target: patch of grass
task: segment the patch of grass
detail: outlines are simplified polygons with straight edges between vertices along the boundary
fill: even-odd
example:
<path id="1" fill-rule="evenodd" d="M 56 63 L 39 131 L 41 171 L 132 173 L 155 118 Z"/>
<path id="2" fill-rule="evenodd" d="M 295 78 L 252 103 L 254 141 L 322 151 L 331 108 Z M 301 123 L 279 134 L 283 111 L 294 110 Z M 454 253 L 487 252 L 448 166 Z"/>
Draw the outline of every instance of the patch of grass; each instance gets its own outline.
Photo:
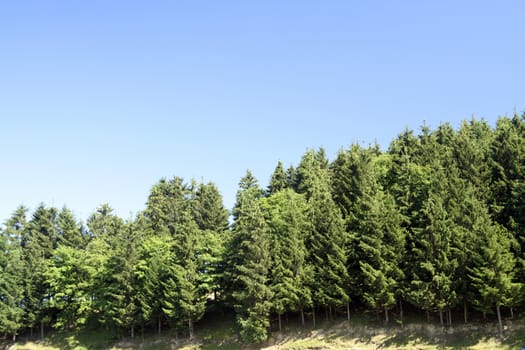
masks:
<path id="1" fill-rule="evenodd" d="M 283 350 L 332 349 L 382 349 L 386 350 L 401 349 L 471 349 L 475 350 L 492 349 L 509 350 L 525 347 L 525 319 L 506 320 L 505 338 L 501 341 L 497 338 L 498 332 L 497 324 L 491 321 L 475 322 L 466 325 L 458 324 L 451 327 L 441 327 L 437 322 L 429 323 L 421 319 L 406 321 L 403 325 L 393 322 L 387 326 L 373 313 L 353 314 L 350 323 L 343 318 L 332 320 L 318 320 L 316 329 L 309 321 L 304 328 L 296 316 L 291 314 L 283 324 L 283 332 L 273 329 L 270 339 L 264 344 L 250 346 L 241 343 L 238 336 L 239 330 L 232 312 L 221 311 L 210 315 L 195 325 L 195 339 L 191 341 L 184 336 L 176 338 L 174 333 L 166 331 L 160 336 L 152 332 L 146 334 L 143 339 L 140 335 L 132 339 L 128 338 L 117 340 L 111 332 L 103 331 L 85 330 L 78 332 L 51 332 L 44 343 L 36 342 L 20 341 L 12 350 L 133 350 L 162 350 L 167 349 L 190 350 L 206 350 L 219 349 L 228 350 L 251 349 Z M 0 343 L 0 349 L 5 348 L 9 343 Z"/>

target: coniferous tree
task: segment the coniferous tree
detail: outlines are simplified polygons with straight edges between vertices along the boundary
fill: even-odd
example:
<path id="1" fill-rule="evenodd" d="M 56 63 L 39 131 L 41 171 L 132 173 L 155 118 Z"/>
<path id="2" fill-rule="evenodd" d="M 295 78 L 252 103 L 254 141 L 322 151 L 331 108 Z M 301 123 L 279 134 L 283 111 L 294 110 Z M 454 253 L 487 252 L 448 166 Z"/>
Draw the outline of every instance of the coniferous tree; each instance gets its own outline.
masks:
<path id="1" fill-rule="evenodd" d="M 281 315 L 289 311 L 299 311 L 301 315 L 301 321 L 304 326 L 304 308 L 311 305 L 311 294 L 308 287 L 312 282 L 312 269 L 306 265 L 306 253 L 305 238 L 310 229 L 306 215 L 307 205 L 303 196 L 296 193 L 291 189 L 284 189 L 264 199 L 262 204 L 271 235 L 270 247 L 272 264 L 270 275 L 270 287 L 273 295 L 272 308 L 278 314 L 279 330 L 282 329 Z"/>
<path id="2" fill-rule="evenodd" d="M 73 214 L 66 206 L 58 213 L 57 222 L 57 231 L 58 243 L 67 246 L 75 248 L 80 250 L 85 248 L 86 243 L 87 243 L 82 230 L 81 225 L 77 223 Z"/>
<path id="3" fill-rule="evenodd" d="M 23 305 L 23 263 L 20 244 L 21 232 L 24 228 L 26 224 L 26 215 L 27 209 L 24 207 L 19 207 L 7 221 L 4 230 L 0 231 L 0 334 L 11 335 L 14 342 L 18 333 L 19 329 L 23 327 L 23 316 L 24 312 Z"/>
<path id="4" fill-rule="evenodd" d="M 501 313 L 501 306 L 512 304 L 513 298 L 521 289 L 522 285 L 515 281 L 515 277 L 516 260 L 511 251 L 511 247 L 513 239 L 509 232 L 501 226 L 493 224 L 488 217 L 486 213 L 482 213 L 483 217 L 476 223 L 476 230 L 482 235 L 478 236 L 480 247 L 474 266 L 470 269 L 470 277 L 473 285 L 477 293 L 473 301 L 478 308 L 485 312 L 493 313 L 494 307 L 496 311 L 498 320 L 500 337 L 503 337 L 503 327 Z"/>
<path id="5" fill-rule="evenodd" d="M 137 263 L 134 268 L 135 277 L 137 289 L 136 289 L 138 304 L 138 313 L 142 328 L 148 322 L 153 321 L 156 325 L 158 334 L 161 334 L 162 325 L 162 321 L 166 316 L 163 309 L 165 304 L 164 297 L 164 282 L 169 280 L 171 277 L 169 273 L 169 265 L 172 261 L 171 255 L 172 239 L 168 234 L 161 235 L 160 234 L 147 236 L 139 248 Z"/>
<path id="6" fill-rule="evenodd" d="M 267 192 L 270 195 L 282 190 L 288 187 L 288 181 L 287 176 L 284 170 L 283 165 L 281 161 L 279 161 L 271 177 Z"/>
<path id="7" fill-rule="evenodd" d="M 225 251 L 225 244 L 229 238 L 228 221 L 228 211 L 224 206 L 222 197 L 215 184 L 211 183 L 200 184 L 196 192 L 195 198 L 194 213 L 195 221 L 200 229 L 199 250 L 198 254 L 200 258 L 200 262 L 199 271 L 201 282 L 207 285 L 214 293 L 214 298 L 216 302 L 223 293 L 224 287 L 224 273 L 225 267 L 223 262 Z"/>
<path id="8" fill-rule="evenodd" d="M 231 270 L 230 274 L 231 283 L 234 287 L 233 292 L 234 305 L 237 315 L 237 320 L 241 328 L 241 336 L 243 340 L 251 342 L 259 342 L 265 340 L 268 335 L 267 330 L 269 326 L 269 315 L 271 307 L 271 291 L 269 287 L 269 278 L 270 260 L 269 247 L 270 241 L 268 229 L 259 202 L 263 192 L 258 185 L 252 174 L 248 171 L 246 175 L 240 182 L 234 214 L 233 236 L 230 245 L 230 251 L 234 256 L 230 256 Z"/>
<path id="9" fill-rule="evenodd" d="M 200 242 L 200 231 L 189 212 L 181 213 L 181 221 L 175 225 L 173 244 L 174 263 L 179 267 L 174 270 L 177 284 L 177 293 L 178 297 L 177 304 L 179 313 L 177 316 L 188 325 L 189 338 L 193 338 L 194 327 L 194 323 L 201 318 L 205 310 L 206 298 L 210 290 L 210 286 L 204 284 L 199 273 L 199 269 L 202 265 L 203 256 L 198 254 L 200 250 L 199 247 L 204 242 Z"/>
<path id="10" fill-rule="evenodd" d="M 99 278 L 99 284 L 97 290 L 97 305 L 101 311 L 100 320 L 107 328 L 113 329 L 118 334 L 125 329 L 129 329 L 132 337 L 134 336 L 134 329 L 136 325 L 136 320 L 139 301 L 137 299 L 134 269 L 138 256 L 137 248 L 140 244 L 142 233 L 137 228 L 133 222 L 130 221 L 122 224 L 112 237 L 108 239 L 110 251 L 103 270 Z"/>
<path id="11" fill-rule="evenodd" d="M 453 277 L 458 267 L 458 260 L 452 253 L 452 241 L 454 234 L 454 223 L 441 196 L 433 192 L 429 197 L 423 209 L 427 222 L 419 238 L 419 247 L 412 250 L 418 260 L 411 283 L 412 287 L 409 298 L 418 306 L 427 311 L 439 311 L 440 323 L 444 325 L 443 312 L 451 309 L 457 303 L 457 295 L 455 290 Z"/>
<path id="12" fill-rule="evenodd" d="M 495 131 L 494 139 L 491 145 L 492 163 L 492 208 L 497 222 L 511 231 L 518 242 L 520 247 L 516 253 L 519 256 L 522 266 L 525 266 L 525 203 L 525 161 L 525 113 L 520 116 L 516 114 L 511 118 L 503 117 L 498 119 Z M 520 280 L 525 283 L 525 268 L 522 267 Z"/>
<path id="13" fill-rule="evenodd" d="M 323 150 L 318 152 L 310 151 L 303 156 L 297 171 L 299 180 L 298 189 L 306 196 L 308 204 L 307 216 L 311 226 L 312 230 L 305 240 L 309 253 L 308 262 L 313 268 L 314 277 L 310 286 L 312 293 L 313 310 L 315 313 L 315 306 L 324 306 L 330 315 L 332 308 L 341 306 L 346 303 L 348 308 L 349 297 L 346 291 L 349 283 L 349 278 L 346 266 L 346 260 L 345 247 L 347 243 L 347 238 L 344 227 L 344 222 L 339 209 L 333 200 L 331 192 L 331 185 L 328 167 L 328 163 Z"/>
<path id="14" fill-rule="evenodd" d="M 359 226 L 360 234 L 360 241 L 358 245 L 360 259 L 359 263 L 363 277 L 364 286 L 363 297 L 367 304 L 376 309 L 384 309 L 385 323 L 389 322 L 388 309 L 396 305 L 396 300 L 400 296 L 404 275 L 400 264 L 404 254 L 404 231 L 401 226 L 401 217 L 391 196 L 385 195 L 380 188 L 373 193 L 365 195 L 362 199 L 366 204 L 366 211 L 361 219 Z"/>
<path id="15" fill-rule="evenodd" d="M 44 204 L 40 204 L 35 211 L 23 232 L 21 239 L 22 255 L 24 262 L 24 290 L 25 322 L 31 330 L 35 325 L 40 324 L 40 339 L 44 340 L 44 325 L 50 321 L 49 307 L 50 291 L 45 275 L 49 264 L 49 260 L 52 255 L 57 243 L 57 233 L 56 220 L 57 212 L 55 208 L 46 208 Z"/>

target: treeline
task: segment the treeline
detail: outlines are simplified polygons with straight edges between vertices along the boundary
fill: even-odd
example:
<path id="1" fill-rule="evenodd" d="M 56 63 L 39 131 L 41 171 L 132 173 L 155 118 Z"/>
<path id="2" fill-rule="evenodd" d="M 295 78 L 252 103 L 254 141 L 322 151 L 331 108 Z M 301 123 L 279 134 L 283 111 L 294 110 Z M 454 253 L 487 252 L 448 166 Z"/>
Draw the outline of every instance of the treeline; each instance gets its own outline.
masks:
<path id="1" fill-rule="evenodd" d="M 441 324 L 452 323 L 452 311 L 463 313 L 462 322 L 468 322 L 470 312 L 495 313 L 502 329 L 501 309 L 525 306 L 525 114 L 499 118 L 495 127 L 479 120 L 464 121 L 457 131 L 446 123 L 433 130 L 423 125 L 419 134 L 407 129 L 392 141 L 387 151 L 356 145 L 340 151 L 331 163 L 322 149 L 306 151 L 297 166 L 285 169 L 279 161 L 266 189 L 261 187 L 249 171 L 240 181 L 231 225 L 219 191 L 213 183 L 184 182 L 182 178 L 163 179 L 153 186 L 144 211 L 128 221 L 115 215 L 109 205 L 102 205 L 81 225 L 68 208 L 59 209 L 40 205 L 30 216 L 27 209 L 20 206 L 6 222 L 0 236 L 0 334 L 14 336 L 20 332 L 42 337 L 48 328 L 73 329 L 88 326 L 108 328 L 121 335 L 152 329 L 161 332 L 165 327 L 193 338 L 193 325 L 212 308 L 219 306 L 234 308 L 243 340 L 255 342 L 267 339 L 271 316 L 281 329 L 282 315 L 294 312 L 302 322 L 317 322 L 319 311 L 330 318 L 336 313 L 349 315 L 354 304 L 381 312 L 388 323 L 392 309 L 402 319 L 403 305 L 439 315 Z"/>

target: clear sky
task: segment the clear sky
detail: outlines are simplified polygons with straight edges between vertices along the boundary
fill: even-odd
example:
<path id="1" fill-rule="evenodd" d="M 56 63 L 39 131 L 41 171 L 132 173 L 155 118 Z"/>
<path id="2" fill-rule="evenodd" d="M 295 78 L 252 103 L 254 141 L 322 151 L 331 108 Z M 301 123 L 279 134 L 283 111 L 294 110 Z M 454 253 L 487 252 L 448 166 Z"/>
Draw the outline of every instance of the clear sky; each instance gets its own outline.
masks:
<path id="1" fill-rule="evenodd" d="M 278 160 L 295 165 L 307 148 L 323 146 L 332 159 L 339 149 L 357 141 L 366 145 L 376 141 L 384 148 L 406 126 L 417 130 L 424 121 L 432 128 L 447 120 L 457 127 L 461 120 L 475 115 L 493 124 L 497 117 L 525 110 L 525 1 L 267 1 L 122 1 L 96 0 L 84 1 L 4 1 L 0 5 L 0 221 L 4 221 L 20 203 L 33 209 L 41 202 L 61 208 L 65 203 L 83 221 L 99 204 L 107 202 L 125 219 L 143 208 L 151 186 L 162 177 L 177 176 L 215 182 L 224 195 L 226 206 L 232 207 L 239 180 L 248 167 L 265 187 Z"/>

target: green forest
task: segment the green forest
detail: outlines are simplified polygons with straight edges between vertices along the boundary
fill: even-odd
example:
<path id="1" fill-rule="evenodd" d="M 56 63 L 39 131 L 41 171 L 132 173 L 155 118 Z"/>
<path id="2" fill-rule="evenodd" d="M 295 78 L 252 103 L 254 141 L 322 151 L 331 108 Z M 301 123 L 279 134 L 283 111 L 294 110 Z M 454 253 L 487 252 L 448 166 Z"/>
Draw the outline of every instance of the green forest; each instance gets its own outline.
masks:
<path id="1" fill-rule="evenodd" d="M 385 323 L 403 320 L 403 310 L 436 316 L 442 325 L 471 322 L 473 315 L 484 315 L 499 323 L 500 335 L 504 332 L 502 317 L 525 307 L 525 113 L 498 119 L 495 125 L 472 118 L 456 128 L 445 122 L 434 129 L 424 125 L 417 130 L 403 129 L 384 151 L 377 145 L 343 147 L 331 161 L 322 148 L 307 150 L 293 167 L 278 162 L 266 185 L 261 185 L 249 170 L 241 175 L 235 205 L 230 213 L 225 207 L 217 185 L 179 178 L 162 179 L 152 186 L 143 211 L 128 220 L 116 215 L 109 204 L 102 204 L 82 223 L 68 207 L 56 208 L 43 203 L 31 212 L 23 206 L 16 208 L 0 229 L 0 335 L 14 339 L 19 335 L 42 340 L 50 330 L 106 329 L 119 336 L 133 337 L 144 332 L 176 332 L 182 337 L 194 338 L 194 325 L 215 309 L 233 310 L 243 342 L 263 342 L 272 330 L 280 330 L 287 315 L 293 315 L 302 325 L 314 325 L 322 319 L 344 316 L 350 320 L 356 308 L 378 313 Z"/>

